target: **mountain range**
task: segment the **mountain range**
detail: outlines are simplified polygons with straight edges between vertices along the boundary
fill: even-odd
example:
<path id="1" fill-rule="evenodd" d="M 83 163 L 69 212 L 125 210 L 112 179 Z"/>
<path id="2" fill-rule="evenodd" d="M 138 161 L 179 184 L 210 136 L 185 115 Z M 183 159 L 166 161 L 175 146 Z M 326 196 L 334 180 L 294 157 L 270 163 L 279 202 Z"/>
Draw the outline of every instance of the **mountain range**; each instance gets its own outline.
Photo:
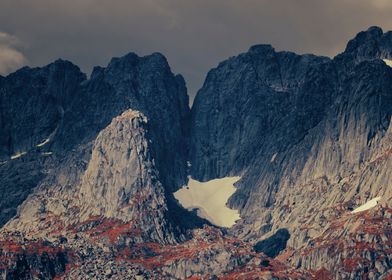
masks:
<path id="1" fill-rule="evenodd" d="M 271 45 L 253 45 L 248 51 L 225 60 L 209 72 L 191 107 L 183 76 L 173 74 L 165 57 L 158 53 L 142 57 L 132 53 L 111 60 L 107 67 L 95 67 L 89 78 L 72 62 L 59 60 L 40 68 L 25 67 L 0 79 L 0 279 L 392 279 L 392 124 L 392 32 L 384 32 L 380 27 L 370 27 L 349 41 L 345 50 L 333 58 L 275 50 Z M 213 191 L 209 186 L 223 189 L 219 182 L 234 182 L 234 192 L 226 183 L 224 193 Z M 223 210 L 236 211 L 234 221 L 223 216 Z M 228 199 L 218 207 L 218 199 L 227 195 Z M 188 207 L 180 199 L 187 195 Z M 209 192 L 200 195 L 202 187 Z M 225 224 L 216 223 L 221 217 Z"/>

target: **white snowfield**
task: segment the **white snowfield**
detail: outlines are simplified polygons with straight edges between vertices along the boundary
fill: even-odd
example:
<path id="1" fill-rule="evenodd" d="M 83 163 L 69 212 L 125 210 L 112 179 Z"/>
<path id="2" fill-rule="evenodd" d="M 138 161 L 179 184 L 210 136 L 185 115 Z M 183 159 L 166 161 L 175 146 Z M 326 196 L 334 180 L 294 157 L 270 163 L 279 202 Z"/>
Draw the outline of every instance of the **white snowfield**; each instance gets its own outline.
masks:
<path id="1" fill-rule="evenodd" d="M 227 177 L 219 179 L 216 179 L 205 182 L 199 182 L 189 177 L 188 185 L 174 193 L 175 198 L 179 201 L 182 206 L 188 210 L 197 209 L 197 215 L 206 219 L 216 226 L 225 227 L 230 227 L 234 225 L 236 221 L 240 219 L 240 216 L 237 210 L 230 209 L 226 205 L 229 198 L 236 190 L 233 184 L 240 180 L 240 177 Z"/>
<path id="2" fill-rule="evenodd" d="M 378 204 L 378 202 L 381 198 L 382 197 L 377 197 L 367 202 L 361 206 L 353 210 L 351 213 L 356 213 L 368 210 L 374 207 Z"/>
<path id="3" fill-rule="evenodd" d="M 392 60 L 387 59 L 383 59 L 383 60 L 386 64 L 387 66 L 392 67 Z"/>

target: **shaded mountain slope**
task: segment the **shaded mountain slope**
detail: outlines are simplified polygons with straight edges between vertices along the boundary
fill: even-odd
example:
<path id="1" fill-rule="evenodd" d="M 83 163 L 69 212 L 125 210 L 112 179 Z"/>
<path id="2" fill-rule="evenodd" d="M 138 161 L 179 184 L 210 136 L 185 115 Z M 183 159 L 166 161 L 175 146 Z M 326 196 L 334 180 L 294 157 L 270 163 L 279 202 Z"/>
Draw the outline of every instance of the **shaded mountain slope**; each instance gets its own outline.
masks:
<path id="1" fill-rule="evenodd" d="M 304 257 L 308 269 L 328 268 L 336 278 L 353 277 L 362 277 L 364 273 L 362 261 L 365 257 L 366 250 L 354 254 L 349 244 L 353 242 L 349 224 L 342 227 L 339 237 L 343 245 L 333 255 L 329 247 L 315 246 L 334 225 L 335 220 L 343 215 L 350 215 L 352 209 L 378 196 L 382 196 L 381 204 L 389 210 L 391 197 L 390 152 L 392 147 L 390 122 L 392 114 L 392 69 L 381 59 L 390 59 L 390 52 L 392 48 L 391 33 L 383 33 L 381 29 L 374 27 L 359 34 L 349 42 L 346 51 L 333 59 L 275 51 L 272 47 L 265 45 L 252 47 L 248 52 L 229 59 L 210 71 L 192 109 L 191 148 L 192 176 L 202 180 L 220 177 L 241 175 L 242 179 L 237 183 L 238 191 L 230 198 L 229 205 L 240 210 L 242 221 L 231 231 L 251 242 L 267 238 L 280 229 L 287 229 L 291 237 L 287 244 L 295 257 L 294 265 L 302 268 L 301 251 L 315 245 L 313 257 Z M 375 259 L 367 267 L 367 271 L 378 277 L 390 269 L 390 259 L 388 245 L 381 242 L 380 247 L 372 251 L 375 255 L 381 254 L 385 260 L 375 269 Z M 344 267 L 343 259 L 355 258 L 351 270 L 338 270 L 339 264 Z M 384 240 L 390 234 L 383 227 L 375 234 Z M 356 216 L 349 219 L 355 224 L 360 218 Z M 362 236 L 365 232 L 355 232 L 354 235 Z M 337 238 L 328 236 L 327 243 Z M 376 218 L 379 214 L 378 209 L 373 209 Z M 362 242 L 371 243 L 371 239 L 365 238 Z M 391 223 L 388 216 L 384 222 Z"/>

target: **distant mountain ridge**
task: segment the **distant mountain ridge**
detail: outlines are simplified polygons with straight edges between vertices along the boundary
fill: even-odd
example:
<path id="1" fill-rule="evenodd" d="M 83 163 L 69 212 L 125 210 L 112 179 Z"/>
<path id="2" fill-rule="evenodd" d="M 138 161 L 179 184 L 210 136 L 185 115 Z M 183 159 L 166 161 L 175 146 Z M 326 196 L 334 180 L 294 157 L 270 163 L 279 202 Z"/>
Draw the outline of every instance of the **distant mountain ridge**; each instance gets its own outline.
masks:
<path id="1" fill-rule="evenodd" d="M 183 279 L 191 277 L 198 279 L 292 279 L 387 279 L 392 276 L 391 234 L 392 214 L 392 127 L 392 69 L 382 60 L 392 60 L 392 32 L 384 33 L 380 27 L 372 27 L 350 40 L 344 52 L 332 58 L 275 51 L 271 45 L 256 45 L 244 53 L 226 60 L 210 71 L 190 108 L 184 79 L 172 73 L 166 59 L 159 53 L 141 58 L 132 53 L 112 60 L 106 68 L 96 67 L 89 80 L 73 63 L 59 60 L 43 68 L 24 68 L 0 79 L 0 223 L 0 278 L 9 279 L 53 279 L 58 276 L 67 279 Z M 228 202 L 229 207 L 240 210 L 241 219 L 231 229 L 220 229 L 182 208 L 172 194 L 187 183 L 187 175 L 202 182 L 225 177 L 242 176 Z M 378 202 L 365 211 L 352 211 L 376 197 Z"/>

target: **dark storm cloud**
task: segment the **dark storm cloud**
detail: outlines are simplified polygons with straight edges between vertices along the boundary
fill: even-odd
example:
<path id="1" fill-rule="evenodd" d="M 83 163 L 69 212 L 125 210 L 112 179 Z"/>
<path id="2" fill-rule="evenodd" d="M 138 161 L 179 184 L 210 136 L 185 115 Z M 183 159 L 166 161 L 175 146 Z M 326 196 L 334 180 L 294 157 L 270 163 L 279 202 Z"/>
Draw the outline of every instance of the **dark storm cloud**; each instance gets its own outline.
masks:
<path id="1" fill-rule="evenodd" d="M 19 39 L 23 43 L 12 48 L 17 52 L 23 52 L 31 65 L 44 65 L 59 57 L 68 59 L 81 66 L 84 71 L 90 71 L 93 65 L 106 65 L 112 56 L 119 56 L 131 51 L 143 55 L 158 51 L 166 55 L 174 72 L 184 74 L 191 95 L 201 86 L 207 71 L 221 60 L 247 50 L 252 44 L 269 43 L 279 50 L 289 50 L 301 53 L 313 53 L 332 56 L 344 49 L 347 40 L 354 36 L 358 31 L 366 29 L 372 25 L 379 25 L 385 30 L 392 29 L 392 1 L 388 0 L 217 0 L 53 0 L 1 0 L 0 9 L 0 32 Z"/>

